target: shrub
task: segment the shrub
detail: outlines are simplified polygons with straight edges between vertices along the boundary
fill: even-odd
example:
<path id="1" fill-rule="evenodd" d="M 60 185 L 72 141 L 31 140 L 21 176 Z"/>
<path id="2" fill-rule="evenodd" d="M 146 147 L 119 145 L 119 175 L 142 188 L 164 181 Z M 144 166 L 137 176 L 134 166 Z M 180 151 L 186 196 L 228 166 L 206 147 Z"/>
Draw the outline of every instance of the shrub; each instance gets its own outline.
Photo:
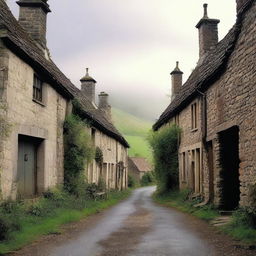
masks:
<path id="1" fill-rule="evenodd" d="M 28 214 L 33 216 L 42 217 L 50 215 L 52 212 L 53 206 L 51 204 L 50 205 L 48 201 L 49 200 L 41 199 L 36 202 L 34 202 L 30 205 L 28 206 L 27 213 Z"/>
<path id="2" fill-rule="evenodd" d="M 152 185 L 155 181 L 154 173 L 152 172 L 149 172 L 145 173 L 142 177 L 140 182 L 142 186 L 145 186 Z"/>
<path id="3" fill-rule="evenodd" d="M 4 214 L 14 214 L 19 212 L 21 206 L 19 202 L 15 201 L 7 200 L 8 201 L 3 201 L 0 206 L 1 208 L 1 212 Z"/>
<path id="4" fill-rule="evenodd" d="M 88 128 L 84 122 L 78 117 L 74 115 L 69 115 L 66 119 L 64 126 L 64 186 L 67 191 L 73 194 L 78 195 L 81 190 L 79 192 L 79 187 L 84 186 L 84 179 L 83 175 L 86 165 L 92 160 L 95 155 L 94 147 L 93 147 L 90 135 L 88 131 Z"/>
<path id="5" fill-rule="evenodd" d="M 160 130 L 149 135 L 149 140 L 152 150 L 153 150 L 154 166 L 156 177 L 158 193 L 164 193 L 168 191 L 173 190 L 177 188 L 179 183 L 178 160 L 178 141 L 180 130 L 175 124 L 170 127 L 165 127 Z"/>
<path id="6" fill-rule="evenodd" d="M 104 178 L 100 176 L 98 182 L 98 190 L 102 192 L 105 191 L 106 191 L 106 183 L 104 179 L 102 179 Z"/>
<path id="7" fill-rule="evenodd" d="M 95 160 L 97 164 L 102 165 L 103 163 L 103 154 L 102 150 L 98 147 L 96 147 L 95 152 Z"/>
<path id="8" fill-rule="evenodd" d="M 5 219 L 1 217 L 0 218 L 0 241 L 6 240 L 9 236 L 10 229 L 9 225 Z"/>
<path id="9" fill-rule="evenodd" d="M 95 199 L 97 191 L 98 192 L 99 192 L 97 184 L 93 183 L 91 184 L 87 184 L 86 191 L 86 197 L 89 199 Z"/>
<path id="10" fill-rule="evenodd" d="M 128 174 L 128 186 L 129 188 L 133 188 L 136 187 L 136 180 L 132 175 Z"/>

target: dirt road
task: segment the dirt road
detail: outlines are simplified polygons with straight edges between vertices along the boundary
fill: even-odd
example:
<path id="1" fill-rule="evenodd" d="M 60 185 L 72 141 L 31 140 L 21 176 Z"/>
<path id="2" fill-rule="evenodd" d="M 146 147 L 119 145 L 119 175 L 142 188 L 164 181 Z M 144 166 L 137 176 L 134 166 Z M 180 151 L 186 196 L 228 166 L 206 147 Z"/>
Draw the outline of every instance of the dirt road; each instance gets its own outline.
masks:
<path id="1" fill-rule="evenodd" d="M 15 254 L 15 255 L 40 256 L 170 256 L 223 256 L 227 255 L 232 256 L 249 256 L 256 255 L 256 252 L 239 249 L 236 249 L 236 242 L 221 234 L 204 222 L 172 209 L 159 206 L 153 203 L 150 197 L 154 190 L 153 186 L 135 190 L 130 198 L 117 206 L 101 214 L 89 218 L 79 223 L 67 226 L 63 234 L 48 236 Z"/>

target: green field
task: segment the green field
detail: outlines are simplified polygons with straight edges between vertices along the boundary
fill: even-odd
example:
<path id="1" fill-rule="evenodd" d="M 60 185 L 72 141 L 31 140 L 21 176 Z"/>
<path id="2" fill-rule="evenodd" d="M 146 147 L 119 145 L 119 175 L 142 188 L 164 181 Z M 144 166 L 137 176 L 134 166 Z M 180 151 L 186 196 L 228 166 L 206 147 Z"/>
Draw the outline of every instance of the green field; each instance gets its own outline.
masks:
<path id="1" fill-rule="evenodd" d="M 114 108 L 112 111 L 113 120 L 115 124 L 118 129 L 124 136 L 130 145 L 131 147 L 129 150 L 129 156 L 138 156 L 145 157 L 151 160 L 152 158 L 151 150 L 146 138 L 150 129 L 151 129 L 152 125 L 152 123 L 120 110 Z"/>

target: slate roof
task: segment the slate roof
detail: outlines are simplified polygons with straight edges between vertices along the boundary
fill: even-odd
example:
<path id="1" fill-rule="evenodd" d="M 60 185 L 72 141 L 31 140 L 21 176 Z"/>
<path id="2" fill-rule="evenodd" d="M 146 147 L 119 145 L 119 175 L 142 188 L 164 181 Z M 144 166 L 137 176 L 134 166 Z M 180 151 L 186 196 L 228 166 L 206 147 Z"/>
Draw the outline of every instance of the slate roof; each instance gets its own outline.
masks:
<path id="1" fill-rule="evenodd" d="M 129 157 L 129 160 L 137 167 L 138 171 L 143 172 L 147 172 L 152 171 L 152 167 L 149 163 L 146 158 L 140 157 Z"/>
<path id="2" fill-rule="evenodd" d="M 80 103 L 82 107 L 83 113 L 87 118 L 89 118 L 93 125 L 104 133 L 114 138 L 128 148 L 129 144 L 117 130 L 112 123 L 109 122 L 101 111 L 95 108 L 87 98 L 82 96 L 81 92 L 59 69 L 52 60 L 47 60 L 43 54 L 43 52 L 29 36 L 19 24 L 18 22 L 11 12 L 9 8 L 4 0 L 0 0 L 0 37 L 6 45 L 10 49 L 21 58 L 29 64 L 44 77 L 45 82 L 50 84 L 62 95 L 69 99 L 77 99 Z"/>
<path id="3" fill-rule="evenodd" d="M 229 58 L 234 49 L 236 42 L 241 30 L 241 26 L 243 14 L 251 5 L 255 0 L 244 0 L 244 5 L 238 11 L 238 15 L 237 20 L 235 24 L 225 37 L 224 39 L 219 42 L 215 48 L 209 51 L 204 58 L 201 63 L 198 64 L 186 82 L 182 87 L 180 91 L 164 112 L 162 114 L 158 120 L 153 126 L 153 130 L 158 130 L 161 126 L 165 124 L 174 116 L 187 106 L 192 100 L 203 92 L 224 72 L 225 72 L 225 68 Z"/>

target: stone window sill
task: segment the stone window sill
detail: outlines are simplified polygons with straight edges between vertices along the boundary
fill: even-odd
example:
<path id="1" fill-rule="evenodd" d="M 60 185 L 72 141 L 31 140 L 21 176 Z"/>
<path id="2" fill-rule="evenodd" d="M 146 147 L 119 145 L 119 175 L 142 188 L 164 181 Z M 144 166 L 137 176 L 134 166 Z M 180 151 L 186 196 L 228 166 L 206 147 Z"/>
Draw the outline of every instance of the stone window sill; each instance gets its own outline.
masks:
<path id="1" fill-rule="evenodd" d="M 42 107 L 46 107 L 46 105 L 42 102 L 35 99 L 33 99 L 33 103 L 34 102 L 42 106 Z"/>
<path id="2" fill-rule="evenodd" d="M 191 132 L 195 132 L 198 131 L 198 128 L 195 128 L 191 130 Z"/>

